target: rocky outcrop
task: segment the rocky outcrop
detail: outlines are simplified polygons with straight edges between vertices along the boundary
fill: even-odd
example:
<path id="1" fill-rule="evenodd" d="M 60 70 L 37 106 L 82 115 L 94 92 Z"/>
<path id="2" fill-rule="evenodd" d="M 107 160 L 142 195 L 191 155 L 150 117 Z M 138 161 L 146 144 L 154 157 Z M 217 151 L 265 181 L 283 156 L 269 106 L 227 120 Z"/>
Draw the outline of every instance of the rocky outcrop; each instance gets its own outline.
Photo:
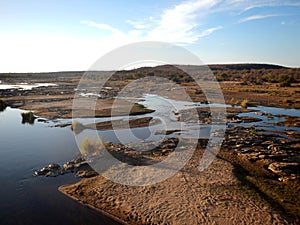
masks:
<path id="1" fill-rule="evenodd" d="M 293 180 L 300 180 L 300 155 L 298 150 L 299 144 L 297 140 L 293 137 L 291 139 L 290 131 L 282 132 L 277 131 L 278 135 L 265 135 L 263 130 L 258 130 L 254 127 L 249 127 L 249 128 L 237 126 L 232 126 L 227 129 L 225 139 L 222 148 L 234 153 L 242 160 L 246 160 L 272 173 L 274 178 L 282 182 L 285 182 Z"/>
<path id="2" fill-rule="evenodd" d="M 272 162 L 268 167 L 268 169 L 279 176 L 278 180 L 282 181 L 286 181 L 290 180 L 299 179 L 300 177 L 300 163 L 298 162 Z"/>
<path id="3" fill-rule="evenodd" d="M 64 164 L 63 167 L 57 164 L 53 163 L 40 169 L 35 171 L 33 175 L 37 176 L 54 177 L 68 173 L 74 173 L 79 177 L 83 178 L 84 177 L 92 177 L 98 175 L 89 165 L 85 159 L 81 156 L 80 156 Z"/>
<path id="4" fill-rule="evenodd" d="M 49 165 L 44 167 L 39 170 L 35 171 L 34 174 L 36 176 L 55 177 L 64 173 L 61 167 L 60 166 L 60 165 L 52 163 L 53 164 L 49 164 Z"/>

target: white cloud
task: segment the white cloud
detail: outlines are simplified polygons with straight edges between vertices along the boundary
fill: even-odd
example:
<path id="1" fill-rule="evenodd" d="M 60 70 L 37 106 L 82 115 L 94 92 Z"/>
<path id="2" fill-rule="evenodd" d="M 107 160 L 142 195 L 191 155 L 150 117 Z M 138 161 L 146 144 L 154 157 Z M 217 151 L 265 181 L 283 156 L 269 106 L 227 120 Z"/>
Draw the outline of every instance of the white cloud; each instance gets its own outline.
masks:
<path id="1" fill-rule="evenodd" d="M 125 22 L 131 25 L 136 29 L 144 29 L 149 28 L 149 24 L 145 23 L 148 21 L 144 20 L 146 21 L 136 21 L 128 20 Z"/>
<path id="2" fill-rule="evenodd" d="M 270 14 L 268 15 L 255 15 L 240 19 L 240 20 L 237 22 L 242 23 L 250 21 L 263 19 L 273 17 L 285 16 L 281 14 Z"/>
<path id="3" fill-rule="evenodd" d="M 219 30 L 223 28 L 222 26 L 216 26 L 218 27 L 213 27 L 205 30 L 201 32 L 200 36 L 198 37 L 203 37 L 207 36 L 211 34 L 215 31 Z"/>
<path id="4" fill-rule="evenodd" d="M 203 17 L 208 14 L 210 9 L 217 5 L 222 0 L 192 0 L 186 1 L 168 9 L 163 10 L 161 17 L 157 19 L 151 17 L 138 21 L 127 20 L 126 23 L 130 24 L 134 29 L 124 33 L 106 24 L 97 23 L 93 21 L 82 21 L 81 23 L 104 30 L 109 30 L 114 34 L 119 35 L 120 39 L 124 38 L 132 41 L 144 41 L 142 40 L 162 41 L 174 43 L 180 43 L 185 44 L 194 43 L 201 38 L 205 37 L 222 28 L 221 26 L 214 26 L 200 30 L 201 26 L 197 21 L 198 18 Z"/>
<path id="5" fill-rule="evenodd" d="M 193 43 L 197 41 L 202 37 L 206 36 L 210 34 L 217 29 L 210 28 L 209 31 L 205 30 L 201 32 L 196 31 L 196 27 L 198 31 L 200 25 L 197 21 L 198 18 L 203 17 L 208 13 L 210 9 L 220 2 L 220 0 L 207 0 L 197 1 L 187 1 L 177 5 L 172 8 L 164 10 L 162 15 L 156 27 L 148 32 L 148 39 L 160 40 L 161 39 L 165 41 L 179 43 Z"/>
<path id="6" fill-rule="evenodd" d="M 124 34 L 121 31 L 116 28 L 113 27 L 107 24 L 95 23 L 97 22 L 91 21 L 84 20 L 80 21 L 81 23 L 91 27 L 99 28 L 100 29 L 109 31 L 115 34 Z"/>
<path id="7" fill-rule="evenodd" d="M 267 7 L 286 6 L 300 6 L 300 2 L 297 0 L 226 0 L 223 4 L 231 7 L 231 9 L 235 9 L 240 10 L 240 14 L 241 14 L 247 11 L 251 10 L 255 8 Z"/>

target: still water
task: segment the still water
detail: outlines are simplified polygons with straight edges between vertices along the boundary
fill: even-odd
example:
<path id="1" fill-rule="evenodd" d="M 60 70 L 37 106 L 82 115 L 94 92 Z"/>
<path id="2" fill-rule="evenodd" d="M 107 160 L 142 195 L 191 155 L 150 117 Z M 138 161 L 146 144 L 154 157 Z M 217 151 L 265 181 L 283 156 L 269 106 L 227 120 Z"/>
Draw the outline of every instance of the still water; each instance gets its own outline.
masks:
<path id="1" fill-rule="evenodd" d="M 26 124 L 22 124 L 21 110 L 17 109 L 12 109 L 8 107 L 5 111 L 0 112 L 0 185 L 0 197 L 1 201 L 0 208 L 0 223 L 4 225 L 59 225 L 75 225 L 83 224 L 87 225 L 102 224 L 118 224 L 110 219 L 90 209 L 79 204 L 60 193 L 57 189 L 60 185 L 77 182 L 79 179 L 75 178 L 73 174 L 68 174 L 54 178 L 32 177 L 33 171 L 53 162 L 61 164 L 76 157 L 79 152 L 74 136 L 69 127 L 63 128 L 55 128 L 52 122 L 47 123 L 35 121 L 34 125 Z"/>

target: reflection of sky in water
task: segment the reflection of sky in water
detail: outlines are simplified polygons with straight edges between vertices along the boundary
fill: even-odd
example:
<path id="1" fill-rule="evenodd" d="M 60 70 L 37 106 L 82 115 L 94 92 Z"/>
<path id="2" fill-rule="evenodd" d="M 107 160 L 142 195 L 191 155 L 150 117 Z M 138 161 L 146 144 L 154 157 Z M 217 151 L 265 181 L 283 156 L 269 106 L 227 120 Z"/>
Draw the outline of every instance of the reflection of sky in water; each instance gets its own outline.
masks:
<path id="1" fill-rule="evenodd" d="M 195 139 L 204 138 L 210 138 L 211 126 L 195 123 L 178 122 L 174 112 L 186 109 L 194 109 L 189 112 L 192 113 L 197 114 L 195 103 L 191 102 L 173 100 L 155 95 L 145 95 L 144 99 L 137 99 L 136 101 L 148 108 L 156 111 L 147 115 L 129 116 L 121 116 L 110 118 L 79 118 L 78 121 L 84 124 L 103 121 L 124 119 L 125 120 L 148 116 L 160 121 L 160 123 L 152 126 L 147 127 L 126 129 L 114 130 L 100 130 L 96 131 L 92 130 L 85 130 L 76 136 L 82 141 L 86 137 L 92 137 L 96 139 L 98 135 L 106 142 L 129 144 L 130 143 L 142 143 L 154 141 L 163 141 L 166 137 L 163 131 L 177 130 L 173 133 L 166 136 L 172 137 L 195 138 Z"/>
<path id="2" fill-rule="evenodd" d="M 147 127 L 127 129 L 99 131 L 87 130 L 78 135 L 79 140 L 87 136 L 95 137 L 99 135 L 102 138 L 107 142 L 118 143 L 120 142 L 124 144 L 157 141 L 161 141 L 167 136 L 161 132 L 168 130 L 179 130 L 179 131 L 166 135 L 169 137 L 198 138 L 210 138 L 212 129 L 211 125 L 196 123 L 187 123 L 178 121 L 174 112 L 189 109 L 191 113 L 197 113 L 195 108 L 208 107 L 231 107 L 230 105 L 214 104 L 205 104 L 183 101 L 174 100 L 155 95 L 145 95 L 144 98 L 135 100 L 146 107 L 155 110 L 155 112 L 145 115 L 131 116 L 121 116 L 110 118 L 78 118 L 79 121 L 84 124 L 103 121 L 124 119 L 125 120 L 150 116 L 162 122 L 153 126 Z M 238 114 L 239 117 L 248 116 L 263 119 L 259 122 L 243 123 L 232 123 L 233 125 L 238 126 L 250 127 L 255 125 L 259 129 L 279 131 L 283 131 L 288 128 L 283 126 L 275 126 L 274 124 L 285 120 L 284 116 L 275 116 L 279 115 L 299 116 L 299 110 L 293 109 L 288 109 L 269 107 L 257 106 L 259 107 L 249 107 L 248 109 L 253 110 L 260 113 L 251 112 Z M 220 126 L 214 125 L 213 130 L 224 129 L 224 126 Z M 300 131 L 299 128 L 288 127 L 291 130 Z M 60 120 L 60 122 L 65 122 L 68 120 Z"/>
<path id="3" fill-rule="evenodd" d="M 56 84 L 48 83 L 39 83 L 29 84 L 25 83 L 15 84 L 4 84 L 0 83 L 0 90 L 11 89 L 16 89 L 27 90 L 31 90 L 33 88 L 39 87 L 56 86 Z"/>
<path id="4" fill-rule="evenodd" d="M 0 127 L 1 131 L 0 140 L 1 145 L 0 150 L 0 177 L 1 189 L 0 193 L 1 205 L 1 224 L 62 224 L 66 225 L 83 224 L 90 225 L 98 223 L 103 224 L 111 224 L 94 212 L 70 200 L 57 191 L 58 187 L 64 184 L 77 182 L 79 179 L 72 174 L 65 174 L 54 179 L 48 178 L 38 178 L 33 176 L 34 171 L 41 168 L 50 163 L 59 163 L 60 165 L 76 157 L 79 153 L 73 133 L 69 127 L 62 128 L 58 127 L 48 127 L 55 125 L 50 121 L 47 123 L 35 121 L 34 125 L 26 124 L 21 124 L 22 119 L 21 113 L 25 111 L 8 107 L 0 113 Z M 80 216 L 77 223 L 74 222 L 74 211 Z M 53 223 L 53 218 L 59 218 L 59 221 Z"/>
<path id="5" fill-rule="evenodd" d="M 258 129 L 266 130 L 271 131 L 276 131 L 285 132 L 287 129 L 293 131 L 300 132 L 300 128 L 296 127 L 277 126 L 276 124 L 280 122 L 284 122 L 285 121 L 285 117 L 283 116 L 300 116 L 300 110 L 292 109 L 288 109 L 269 107 L 263 107 L 260 106 L 256 107 L 249 107 L 249 109 L 252 109 L 257 111 L 261 113 L 254 112 L 242 113 L 238 114 L 239 117 L 250 116 L 248 117 L 258 118 L 262 120 L 262 121 L 247 123 L 242 123 L 238 124 L 234 123 L 234 125 L 246 127 L 250 127 L 254 126 Z"/>
<path id="6" fill-rule="evenodd" d="M 298 109 L 290 109 L 280 108 L 272 107 L 259 106 L 255 107 L 250 107 L 247 109 L 256 110 L 257 110 L 261 112 L 273 114 L 271 115 L 280 115 L 295 116 L 299 117 L 300 115 L 300 110 Z"/>

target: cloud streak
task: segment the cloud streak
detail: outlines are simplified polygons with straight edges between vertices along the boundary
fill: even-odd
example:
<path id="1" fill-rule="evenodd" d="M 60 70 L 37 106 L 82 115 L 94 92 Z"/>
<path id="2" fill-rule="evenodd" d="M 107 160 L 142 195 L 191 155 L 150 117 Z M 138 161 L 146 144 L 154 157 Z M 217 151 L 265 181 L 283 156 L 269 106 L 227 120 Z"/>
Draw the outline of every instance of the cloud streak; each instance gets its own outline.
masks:
<path id="1" fill-rule="evenodd" d="M 94 27 L 102 30 L 106 30 L 111 32 L 115 34 L 124 34 L 121 31 L 116 28 L 113 27 L 107 24 L 97 23 L 93 21 L 82 20 L 81 22 L 80 20 L 81 23 L 86 25 L 90 27 Z"/>
<path id="2" fill-rule="evenodd" d="M 276 17 L 285 16 L 282 14 L 271 14 L 267 15 L 254 15 L 244 18 L 243 18 L 238 21 L 238 23 L 242 23 L 255 20 L 259 20 L 268 18 L 272 17 Z"/>
<path id="3" fill-rule="evenodd" d="M 216 5 L 221 1 L 219 0 L 192 0 L 188 1 L 185 1 L 170 8 L 163 10 L 159 19 L 153 19 L 152 17 L 139 21 L 127 20 L 126 23 L 131 25 L 134 29 L 127 32 L 123 32 L 107 24 L 97 23 L 94 21 L 81 21 L 81 23 L 96 28 L 110 31 L 114 34 L 117 34 L 133 41 L 154 40 L 159 41 L 164 41 L 174 43 L 190 44 L 196 42 L 200 39 L 209 35 L 218 30 L 222 29 L 222 26 L 213 26 L 200 29 L 201 25 L 197 21 L 198 18 L 203 17 Z"/>

